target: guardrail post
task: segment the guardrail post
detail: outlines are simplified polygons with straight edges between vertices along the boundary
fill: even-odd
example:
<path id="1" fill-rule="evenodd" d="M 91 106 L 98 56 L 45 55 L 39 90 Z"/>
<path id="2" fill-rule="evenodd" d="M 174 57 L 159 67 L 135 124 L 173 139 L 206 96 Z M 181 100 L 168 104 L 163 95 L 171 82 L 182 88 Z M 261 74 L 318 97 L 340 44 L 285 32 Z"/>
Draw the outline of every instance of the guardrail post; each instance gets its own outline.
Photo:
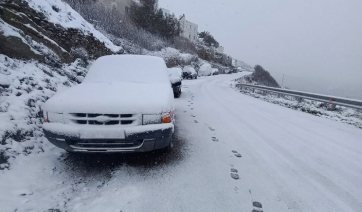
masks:
<path id="1" fill-rule="evenodd" d="M 296 97 L 296 101 L 297 99 L 298 103 L 300 103 L 304 100 L 303 99 L 302 97 Z"/>
<path id="2" fill-rule="evenodd" d="M 336 104 L 329 104 L 328 109 L 329 110 L 334 111 L 336 108 Z"/>

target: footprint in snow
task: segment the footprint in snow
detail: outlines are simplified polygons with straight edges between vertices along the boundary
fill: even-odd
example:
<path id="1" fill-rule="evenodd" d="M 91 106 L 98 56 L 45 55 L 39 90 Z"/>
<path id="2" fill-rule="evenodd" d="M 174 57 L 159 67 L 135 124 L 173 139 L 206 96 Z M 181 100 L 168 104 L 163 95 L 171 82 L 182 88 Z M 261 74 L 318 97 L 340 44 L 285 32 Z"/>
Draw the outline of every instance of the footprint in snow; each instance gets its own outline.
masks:
<path id="1" fill-rule="evenodd" d="M 209 128 L 209 130 L 214 131 L 216 130 L 211 127 L 207 127 Z"/>
<path id="2" fill-rule="evenodd" d="M 234 173 L 238 173 L 238 170 L 234 168 L 231 168 L 231 172 Z"/>
<path id="3" fill-rule="evenodd" d="M 254 201 L 253 204 L 253 206 L 258 208 L 262 208 L 262 204 L 260 202 Z"/>
<path id="4" fill-rule="evenodd" d="M 239 158 L 243 156 L 235 150 L 232 150 L 232 151 L 236 157 L 240 157 Z"/>
<path id="5" fill-rule="evenodd" d="M 253 201 L 252 206 L 253 204 L 254 210 L 253 208 L 252 212 L 263 212 L 262 205 L 260 202 Z"/>
<path id="6" fill-rule="evenodd" d="M 195 123 L 200 123 L 196 120 L 194 120 Z"/>
<path id="7" fill-rule="evenodd" d="M 219 141 L 216 137 L 212 137 L 212 139 L 214 142 L 218 142 Z"/>
<path id="8" fill-rule="evenodd" d="M 243 156 L 239 153 L 234 154 L 236 157 L 241 158 Z"/>
<path id="9" fill-rule="evenodd" d="M 238 180 L 239 179 L 239 175 L 235 173 L 231 173 L 230 175 L 234 180 Z"/>

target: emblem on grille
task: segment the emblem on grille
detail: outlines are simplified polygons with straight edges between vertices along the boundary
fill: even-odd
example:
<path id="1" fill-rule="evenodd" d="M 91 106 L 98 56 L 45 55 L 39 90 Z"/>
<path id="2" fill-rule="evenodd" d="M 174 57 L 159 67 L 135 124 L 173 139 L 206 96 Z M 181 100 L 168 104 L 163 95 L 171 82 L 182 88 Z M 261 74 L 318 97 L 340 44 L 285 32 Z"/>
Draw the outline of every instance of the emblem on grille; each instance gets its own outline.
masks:
<path id="1" fill-rule="evenodd" d="M 98 122 L 103 123 L 103 124 L 108 122 L 112 120 L 108 117 L 106 116 L 98 116 L 94 118 L 96 119 L 95 120 Z"/>

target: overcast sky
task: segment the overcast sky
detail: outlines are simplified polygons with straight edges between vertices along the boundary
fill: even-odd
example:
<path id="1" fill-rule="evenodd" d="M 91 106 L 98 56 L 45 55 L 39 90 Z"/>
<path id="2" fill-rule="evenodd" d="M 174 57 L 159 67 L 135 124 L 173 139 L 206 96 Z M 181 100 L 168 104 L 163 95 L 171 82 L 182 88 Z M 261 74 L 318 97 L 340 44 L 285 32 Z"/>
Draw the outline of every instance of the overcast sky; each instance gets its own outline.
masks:
<path id="1" fill-rule="evenodd" d="M 362 99 L 362 0 L 159 0 L 159 6 L 171 10 L 177 17 L 182 14 L 186 14 L 186 19 L 197 24 L 200 31 L 208 30 L 225 49 L 226 53 L 251 65 L 260 64 L 267 70 L 281 83 L 282 75 L 285 74 L 284 85 L 296 89 Z"/>

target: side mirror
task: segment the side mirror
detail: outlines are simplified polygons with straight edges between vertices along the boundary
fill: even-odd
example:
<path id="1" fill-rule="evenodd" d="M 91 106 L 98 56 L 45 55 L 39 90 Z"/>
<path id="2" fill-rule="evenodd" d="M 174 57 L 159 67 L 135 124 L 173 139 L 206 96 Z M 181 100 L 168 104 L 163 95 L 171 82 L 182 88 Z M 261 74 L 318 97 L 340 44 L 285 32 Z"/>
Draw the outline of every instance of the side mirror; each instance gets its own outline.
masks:
<path id="1" fill-rule="evenodd" d="M 77 76 L 76 78 L 79 83 L 82 83 L 84 79 L 84 77 L 82 76 Z"/>

